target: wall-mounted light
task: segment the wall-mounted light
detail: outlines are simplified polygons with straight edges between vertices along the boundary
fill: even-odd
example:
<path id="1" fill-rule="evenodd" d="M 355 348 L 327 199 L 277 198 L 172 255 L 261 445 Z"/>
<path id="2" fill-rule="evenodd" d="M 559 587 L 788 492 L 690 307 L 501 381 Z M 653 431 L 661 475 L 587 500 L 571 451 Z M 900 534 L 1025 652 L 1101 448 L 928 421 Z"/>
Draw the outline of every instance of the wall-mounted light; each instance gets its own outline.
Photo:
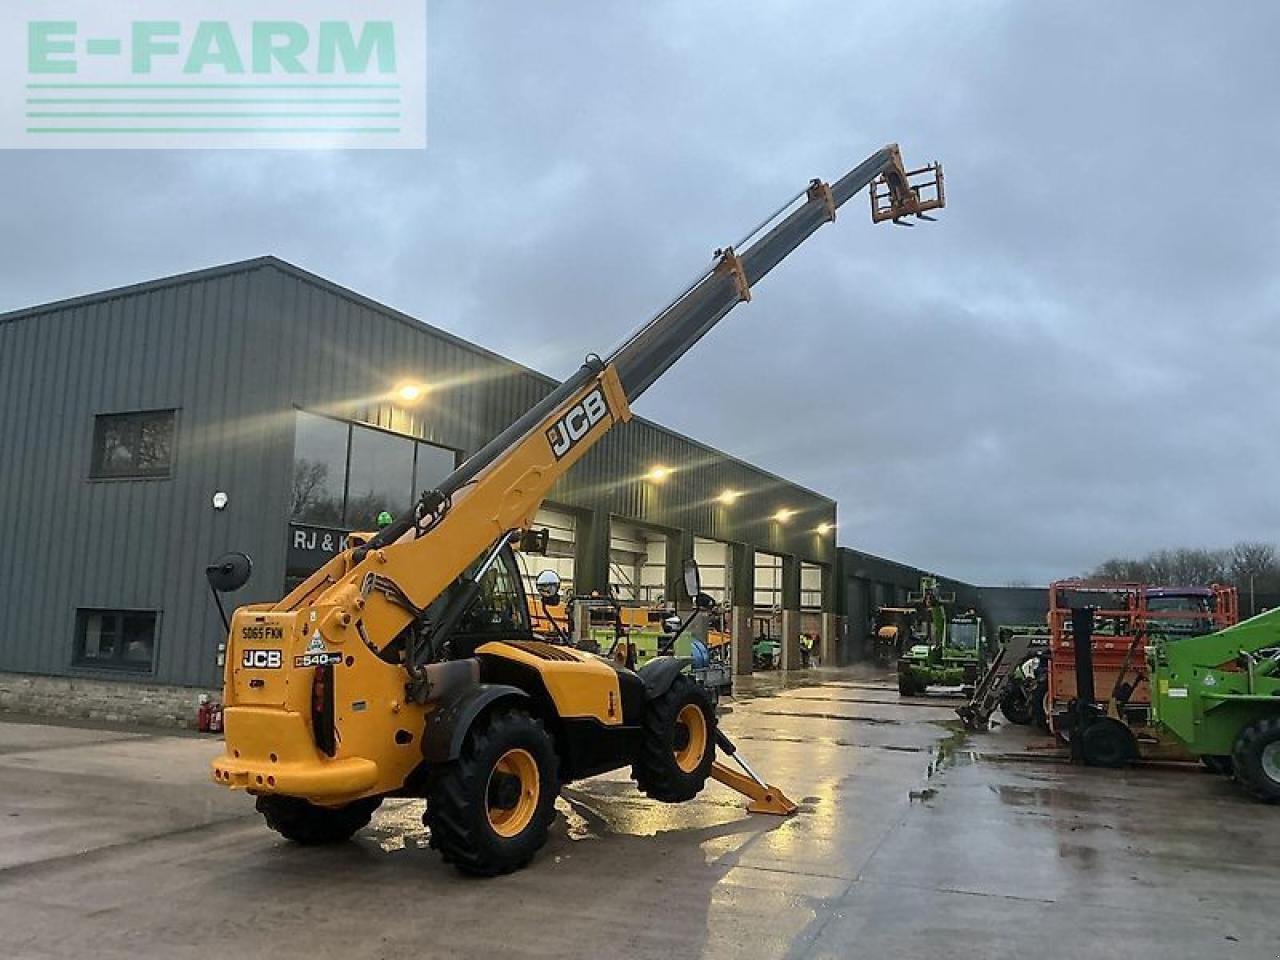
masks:
<path id="1" fill-rule="evenodd" d="M 395 395 L 399 400 L 405 403 L 414 403 L 423 397 L 427 391 L 427 387 L 423 384 L 410 382 L 402 384 L 396 388 Z"/>
<path id="2" fill-rule="evenodd" d="M 717 497 L 718 502 L 725 505 L 731 505 L 742 496 L 742 492 L 732 489 L 724 489 Z"/>
<path id="3" fill-rule="evenodd" d="M 815 529 L 818 534 L 825 537 L 828 534 L 834 529 L 834 525 L 829 523 L 823 522 L 818 525 Z"/>
<path id="4" fill-rule="evenodd" d="M 673 472 L 672 469 L 662 465 L 654 465 L 645 475 L 647 479 L 654 483 L 660 484 L 665 482 Z"/>
<path id="5" fill-rule="evenodd" d="M 786 508 L 782 508 L 775 512 L 772 517 L 776 522 L 786 524 L 794 515 L 796 511 Z"/>

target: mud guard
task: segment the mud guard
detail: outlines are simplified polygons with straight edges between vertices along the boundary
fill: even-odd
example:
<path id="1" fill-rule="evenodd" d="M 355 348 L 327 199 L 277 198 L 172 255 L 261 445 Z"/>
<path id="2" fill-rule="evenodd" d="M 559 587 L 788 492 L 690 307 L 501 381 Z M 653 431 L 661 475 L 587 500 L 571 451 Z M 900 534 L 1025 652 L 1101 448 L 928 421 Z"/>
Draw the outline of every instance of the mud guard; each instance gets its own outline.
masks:
<path id="1" fill-rule="evenodd" d="M 652 700 L 665 694 L 678 675 L 693 664 L 692 657 L 659 656 L 640 667 L 638 674 L 644 683 L 647 700 Z"/>
<path id="2" fill-rule="evenodd" d="M 422 752 L 424 760 L 429 763 L 444 763 L 457 759 L 470 727 L 480 715 L 492 705 L 504 700 L 523 705 L 530 699 L 525 692 L 514 686 L 494 684 L 481 684 L 467 690 L 444 703 L 429 717 L 422 741 Z"/>

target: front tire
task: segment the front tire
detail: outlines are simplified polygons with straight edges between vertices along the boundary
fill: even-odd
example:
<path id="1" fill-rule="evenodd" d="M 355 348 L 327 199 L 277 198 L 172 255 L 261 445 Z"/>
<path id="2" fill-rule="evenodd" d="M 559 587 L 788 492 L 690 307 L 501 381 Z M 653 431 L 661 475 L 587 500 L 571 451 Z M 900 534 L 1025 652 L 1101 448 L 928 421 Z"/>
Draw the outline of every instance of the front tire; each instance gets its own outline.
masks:
<path id="1" fill-rule="evenodd" d="M 631 773 L 639 789 L 650 798 L 667 803 L 683 802 L 692 799 L 703 789 L 715 758 L 715 712 L 707 692 L 686 675 L 676 676 L 666 692 L 647 703 L 644 716 L 642 742 Z"/>
<path id="2" fill-rule="evenodd" d="M 1000 703 L 1000 711 L 1009 723 L 1016 725 L 1028 725 L 1032 722 L 1033 706 L 1029 694 L 1023 689 L 1015 687 L 1003 694 Z"/>
<path id="3" fill-rule="evenodd" d="M 1140 758 L 1137 742 L 1131 730 L 1122 722 L 1109 717 L 1096 719 L 1085 728 L 1081 743 L 1083 759 L 1087 765 L 1113 769 L 1121 769 L 1129 766 Z"/>
<path id="4" fill-rule="evenodd" d="M 1245 727 L 1237 736 L 1232 755 L 1234 772 L 1241 785 L 1256 798 L 1267 803 L 1280 802 L 1280 717 L 1269 717 L 1254 722 Z"/>
<path id="5" fill-rule="evenodd" d="M 522 710 L 502 710 L 480 719 L 468 733 L 459 758 L 437 768 L 429 779 L 427 808 L 422 820 L 430 831 L 430 845 L 461 872 L 478 876 L 496 876 L 525 866 L 545 843 L 555 814 L 554 801 L 559 792 L 558 763 L 553 741 L 541 723 Z"/>
<path id="6" fill-rule="evenodd" d="M 336 808 L 318 806 L 300 798 L 277 795 L 259 795 L 256 801 L 256 809 L 264 818 L 268 826 L 289 840 L 304 845 L 315 845 L 336 843 L 348 840 L 358 831 L 368 825 L 382 798 L 364 798 Z"/>

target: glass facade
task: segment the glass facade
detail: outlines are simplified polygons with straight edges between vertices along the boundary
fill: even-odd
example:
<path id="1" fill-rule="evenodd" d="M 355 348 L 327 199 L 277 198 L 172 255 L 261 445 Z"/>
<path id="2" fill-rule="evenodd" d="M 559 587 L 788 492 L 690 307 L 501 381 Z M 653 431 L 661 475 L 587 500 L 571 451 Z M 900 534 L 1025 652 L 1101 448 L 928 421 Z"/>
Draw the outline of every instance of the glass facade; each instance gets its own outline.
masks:
<path id="1" fill-rule="evenodd" d="M 417 493 L 440 482 L 457 466 L 456 451 L 384 431 L 300 411 L 296 413 L 295 448 L 289 518 L 297 523 L 343 529 L 373 530 L 379 513 L 385 510 L 396 517 L 408 509 Z"/>
<path id="2" fill-rule="evenodd" d="M 414 470 L 415 442 L 406 438 L 364 427 L 352 426 L 344 525 L 352 529 L 374 530 L 379 512 L 387 511 L 394 516 L 400 516 L 412 502 L 414 494 Z"/>

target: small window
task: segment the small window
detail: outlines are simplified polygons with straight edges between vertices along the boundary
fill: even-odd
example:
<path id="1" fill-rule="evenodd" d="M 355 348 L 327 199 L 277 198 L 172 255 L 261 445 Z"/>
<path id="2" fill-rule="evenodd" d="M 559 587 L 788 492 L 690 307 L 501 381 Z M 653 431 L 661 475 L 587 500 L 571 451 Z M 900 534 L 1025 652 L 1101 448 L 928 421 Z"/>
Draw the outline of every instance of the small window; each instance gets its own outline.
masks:
<path id="1" fill-rule="evenodd" d="M 95 419 L 94 441 L 91 478 L 100 479 L 168 477 L 171 472 L 176 410 L 162 410 L 132 413 L 98 415 Z"/>
<path id="2" fill-rule="evenodd" d="M 157 613 L 153 611 L 130 611 L 81 609 L 77 611 L 77 631 L 74 663 L 79 666 L 113 669 L 139 673 L 151 673 L 153 669 L 156 638 Z"/>

